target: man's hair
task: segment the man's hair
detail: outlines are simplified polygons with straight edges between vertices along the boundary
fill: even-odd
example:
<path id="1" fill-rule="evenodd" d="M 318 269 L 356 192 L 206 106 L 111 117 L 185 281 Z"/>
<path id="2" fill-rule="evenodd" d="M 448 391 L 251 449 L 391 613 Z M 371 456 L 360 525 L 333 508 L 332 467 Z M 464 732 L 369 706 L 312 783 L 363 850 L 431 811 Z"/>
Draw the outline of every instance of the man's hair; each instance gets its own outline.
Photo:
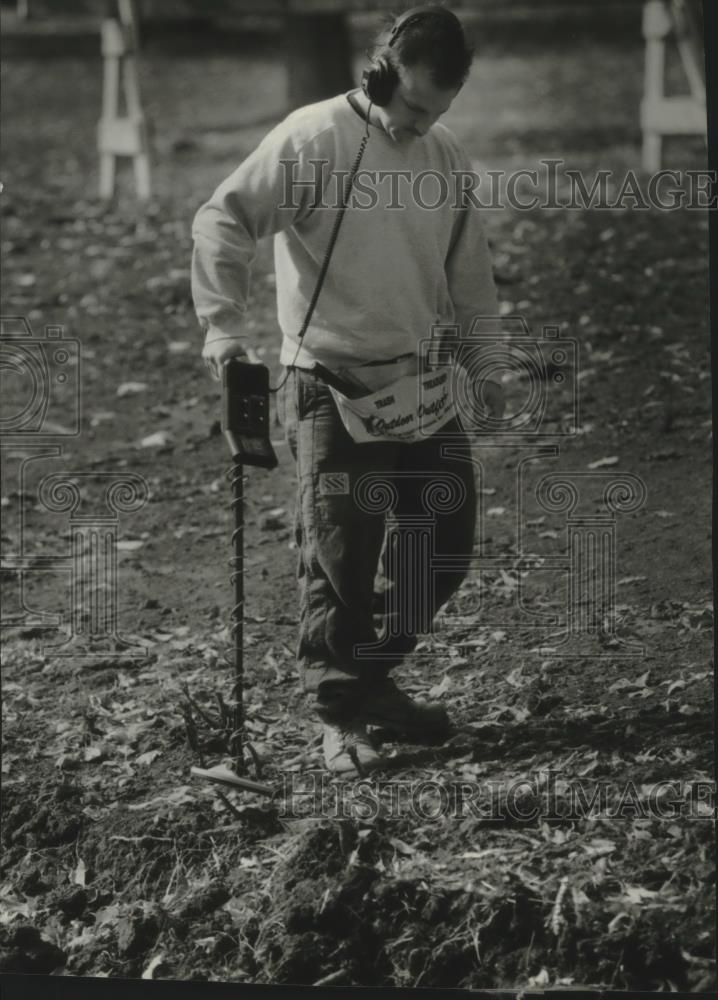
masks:
<path id="1" fill-rule="evenodd" d="M 391 47 L 387 43 L 389 30 L 400 13 L 381 31 L 375 43 L 373 55 L 385 57 L 395 69 L 400 65 L 407 68 L 419 65 L 427 67 L 433 84 L 441 89 L 458 89 L 466 81 L 473 57 L 473 47 L 468 43 L 461 25 L 451 11 L 438 8 L 412 20 L 402 29 Z"/>

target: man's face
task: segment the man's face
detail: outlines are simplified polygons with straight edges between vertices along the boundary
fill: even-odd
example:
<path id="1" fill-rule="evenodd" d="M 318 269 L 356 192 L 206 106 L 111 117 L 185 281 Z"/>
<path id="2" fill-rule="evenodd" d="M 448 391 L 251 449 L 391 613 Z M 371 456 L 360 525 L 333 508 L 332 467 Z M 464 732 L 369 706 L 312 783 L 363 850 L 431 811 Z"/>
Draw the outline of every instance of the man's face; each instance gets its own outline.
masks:
<path id="1" fill-rule="evenodd" d="M 419 136 L 425 135 L 438 118 L 448 110 L 460 89 L 438 89 L 431 80 L 429 70 L 426 66 L 417 65 L 409 68 L 400 65 L 398 69 L 399 81 L 389 104 L 382 108 L 377 109 L 384 128 L 396 142 L 407 142 Z"/>

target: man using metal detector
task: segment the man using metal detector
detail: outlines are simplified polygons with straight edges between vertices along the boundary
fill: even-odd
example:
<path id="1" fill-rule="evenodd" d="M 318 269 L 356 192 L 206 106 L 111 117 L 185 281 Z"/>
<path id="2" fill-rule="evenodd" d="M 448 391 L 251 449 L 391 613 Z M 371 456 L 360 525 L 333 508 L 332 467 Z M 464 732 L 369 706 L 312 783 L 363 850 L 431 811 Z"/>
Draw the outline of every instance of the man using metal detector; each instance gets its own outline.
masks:
<path id="1" fill-rule="evenodd" d="M 417 703 L 399 689 L 388 674 L 416 646 L 418 633 L 461 584 L 473 546 L 477 500 L 469 440 L 462 430 L 455 403 L 453 359 L 430 357 L 423 345 L 440 324 L 466 331 L 474 315 L 498 315 L 489 252 L 480 214 L 464 183 L 471 174 L 469 159 L 454 135 L 438 121 L 459 94 L 473 57 L 459 20 L 447 8 L 432 6 L 408 10 L 379 35 L 360 89 L 297 110 L 280 123 L 198 211 L 194 221 L 193 294 L 198 317 L 206 336 L 202 359 L 215 379 L 230 358 L 256 361 L 243 328 L 251 265 L 258 239 L 273 233 L 283 376 L 277 405 L 297 468 L 296 534 L 299 551 L 300 620 L 297 659 L 303 683 L 323 726 L 326 768 L 338 774 L 382 765 L 366 727 L 379 726 L 400 736 L 445 738 L 451 727 L 442 705 Z M 427 486 L 451 486 L 453 501 L 433 506 L 433 548 L 412 561 L 396 559 L 386 531 L 389 511 L 398 525 L 426 515 Z M 387 587 L 383 632 L 377 638 L 375 580 L 381 562 Z M 481 395 L 489 411 L 501 415 L 501 388 L 488 383 Z M 446 557 L 443 572 L 431 574 L 432 556 Z"/>

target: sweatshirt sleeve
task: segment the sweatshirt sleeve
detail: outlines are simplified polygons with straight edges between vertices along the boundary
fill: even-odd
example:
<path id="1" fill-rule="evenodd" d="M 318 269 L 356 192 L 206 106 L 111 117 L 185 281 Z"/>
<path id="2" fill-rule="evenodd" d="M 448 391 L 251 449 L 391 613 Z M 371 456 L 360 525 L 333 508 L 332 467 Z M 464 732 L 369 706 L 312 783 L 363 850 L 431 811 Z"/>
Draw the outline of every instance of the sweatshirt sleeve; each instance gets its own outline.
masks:
<path id="1" fill-rule="evenodd" d="M 222 182 L 209 200 L 197 211 L 192 225 L 193 249 L 191 273 L 192 294 L 198 321 L 208 340 L 227 338 L 247 340 L 241 327 L 249 292 L 251 270 L 258 239 L 277 233 L 307 216 L 321 194 L 321 170 L 316 161 L 320 158 L 317 142 L 308 141 L 301 143 L 294 137 L 286 120 L 274 129 L 233 173 Z"/>
<path id="2" fill-rule="evenodd" d="M 465 337 L 469 335 L 474 316 L 498 317 L 498 301 L 494 280 L 489 247 L 480 209 L 471 201 L 471 191 L 463 192 L 463 201 L 457 212 L 451 246 L 446 259 L 446 271 L 448 286 L 461 336 Z M 461 170 L 471 170 L 468 157 L 463 156 Z"/>

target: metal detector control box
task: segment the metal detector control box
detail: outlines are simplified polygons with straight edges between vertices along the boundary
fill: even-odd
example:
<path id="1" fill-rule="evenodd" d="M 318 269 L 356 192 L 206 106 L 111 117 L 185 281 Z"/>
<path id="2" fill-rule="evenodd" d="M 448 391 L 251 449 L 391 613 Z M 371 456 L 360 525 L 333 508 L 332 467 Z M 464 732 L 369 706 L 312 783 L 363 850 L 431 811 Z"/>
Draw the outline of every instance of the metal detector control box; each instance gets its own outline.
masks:
<path id="1" fill-rule="evenodd" d="M 270 440 L 269 371 L 265 365 L 245 363 L 234 359 L 223 365 L 223 403 L 222 428 L 233 458 L 243 464 L 271 469 L 277 466 L 278 461 Z"/>

